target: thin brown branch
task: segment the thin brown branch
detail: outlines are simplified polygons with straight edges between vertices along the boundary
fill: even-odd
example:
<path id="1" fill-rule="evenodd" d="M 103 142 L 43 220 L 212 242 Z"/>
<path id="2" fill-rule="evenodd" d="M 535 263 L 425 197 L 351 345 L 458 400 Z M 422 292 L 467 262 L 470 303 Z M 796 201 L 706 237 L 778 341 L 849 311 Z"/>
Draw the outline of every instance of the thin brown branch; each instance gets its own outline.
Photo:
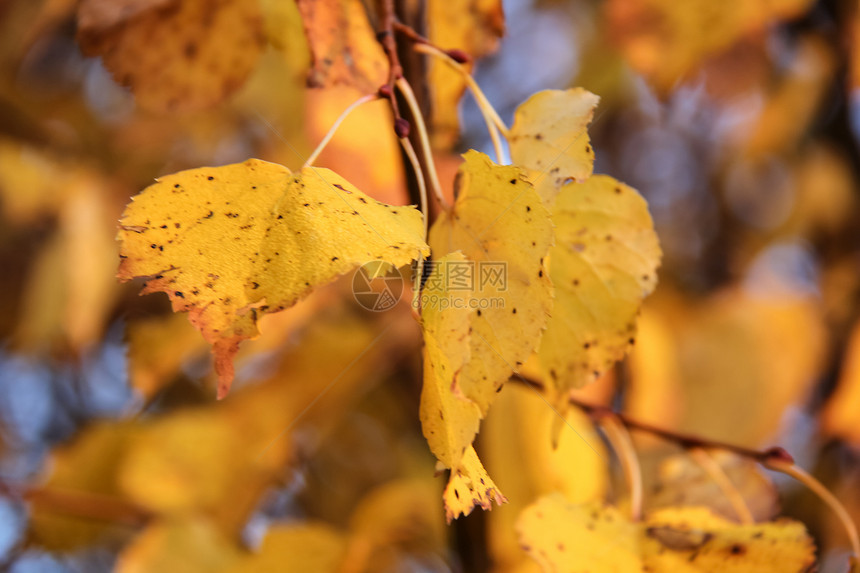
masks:
<path id="1" fill-rule="evenodd" d="M 23 491 L 23 499 L 54 512 L 94 520 L 135 527 L 143 526 L 151 519 L 152 514 L 139 506 L 121 498 L 80 491 L 66 490 L 60 490 L 56 488 L 30 488 Z"/>
<path id="2" fill-rule="evenodd" d="M 381 45 L 389 62 L 389 71 L 388 82 L 379 89 L 379 95 L 389 100 L 394 118 L 394 128 L 398 138 L 408 137 L 410 127 L 408 121 L 401 116 L 394 88 L 396 81 L 403 77 L 403 69 L 397 51 L 397 45 L 394 33 L 394 25 L 396 21 L 396 17 L 393 0 L 381 0 L 380 4 L 381 12 L 381 29 L 377 33 L 377 39 Z"/>
<path id="3" fill-rule="evenodd" d="M 422 44 L 431 47 L 437 51 L 445 54 L 460 64 L 471 62 L 471 57 L 463 51 L 459 49 L 444 49 L 435 44 L 427 38 L 418 33 L 412 28 L 397 21 L 393 23 L 394 30 L 402 34 L 411 41 L 416 44 Z"/>
<path id="4" fill-rule="evenodd" d="M 751 459 L 763 464 L 776 459 L 793 463 L 793 458 L 782 447 L 775 447 L 764 450 L 758 450 L 724 442 L 714 440 L 696 435 L 669 430 L 636 420 L 602 405 L 591 404 L 570 395 L 568 399 L 569 403 L 581 409 L 593 419 L 597 420 L 606 415 L 614 416 L 625 426 L 630 429 L 650 434 L 674 443 L 686 449 L 697 448 L 720 449 L 732 452 Z M 520 375 L 510 379 L 544 391 L 544 386 L 542 382 Z"/>

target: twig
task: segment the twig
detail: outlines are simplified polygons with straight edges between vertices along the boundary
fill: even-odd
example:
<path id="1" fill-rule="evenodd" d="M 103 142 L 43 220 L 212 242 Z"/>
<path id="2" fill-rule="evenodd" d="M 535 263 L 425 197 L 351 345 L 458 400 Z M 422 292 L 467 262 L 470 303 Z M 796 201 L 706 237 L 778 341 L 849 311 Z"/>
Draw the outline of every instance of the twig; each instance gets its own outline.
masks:
<path id="1" fill-rule="evenodd" d="M 394 25 L 396 17 L 393 0 L 381 0 L 382 15 L 381 19 L 382 29 L 377 32 L 377 39 L 381 45 L 389 62 L 388 82 L 379 88 L 378 95 L 389 100 L 394 118 L 394 130 L 398 138 L 408 137 L 410 129 L 410 123 L 401 116 L 397 99 L 394 93 L 395 83 L 403 77 L 403 69 L 398 57 L 396 41 L 394 35 Z"/>
<path id="2" fill-rule="evenodd" d="M 612 414 L 626 427 L 654 435 L 677 444 L 686 449 L 695 447 L 721 449 L 734 452 L 762 463 L 766 460 L 778 454 L 777 450 L 787 456 L 781 448 L 772 448 L 768 450 L 756 450 L 723 442 L 716 441 L 694 435 L 676 432 L 660 428 L 631 418 L 602 405 L 591 404 L 573 396 L 568 396 L 569 404 L 576 406 L 595 419 L 602 415 Z M 541 391 L 545 390 L 542 382 L 520 374 L 510 380 L 517 382 L 524 383 Z"/>
<path id="3" fill-rule="evenodd" d="M 22 494 L 23 498 L 29 502 L 38 504 L 57 512 L 78 517 L 135 527 L 139 527 L 147 523 L 153 517 L 148 511 L 124 499 L 81 491 L 61 490 L 54 488 L 26 488 Z"/>

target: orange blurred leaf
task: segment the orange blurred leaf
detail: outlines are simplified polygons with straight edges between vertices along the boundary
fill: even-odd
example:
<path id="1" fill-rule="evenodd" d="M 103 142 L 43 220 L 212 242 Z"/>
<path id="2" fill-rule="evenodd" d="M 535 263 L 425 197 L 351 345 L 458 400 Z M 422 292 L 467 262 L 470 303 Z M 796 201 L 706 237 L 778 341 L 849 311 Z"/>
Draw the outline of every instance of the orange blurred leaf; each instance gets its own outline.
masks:
<path id="1" fill-rule="evenodd" d="M 83 51 L 89 56 L 100 56 L 117 81 L 131 89 L 142 108 L 157 112 L 195 111 L 217 105 L 241 87 L 255 66 L 262 50 L 264 40 L 260 7 L 258 0 L 124 0 L 119 3 L 108 0 L 84 0 L 78 9 L 78 39 Z"/>
<path id="2" fill-rule="evenodd" d="M 367 94 L 376 92 L 388 79 L 388 61 L 370 25 L 363 3 L 359 0 L 297 0 L 311 52 L 312 66 L 307 83 L 312 87 L 322 87 L 336 85 L 350 85 Z"/>

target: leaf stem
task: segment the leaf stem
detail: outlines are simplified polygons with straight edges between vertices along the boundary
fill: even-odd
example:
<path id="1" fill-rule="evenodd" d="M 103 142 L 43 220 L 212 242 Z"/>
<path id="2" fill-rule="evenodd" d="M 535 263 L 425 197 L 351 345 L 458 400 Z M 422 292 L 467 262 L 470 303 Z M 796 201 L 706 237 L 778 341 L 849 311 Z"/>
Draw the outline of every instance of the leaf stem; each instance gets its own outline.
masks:
<path id="1" fill-rule="evenodd" d="M 405 137 L 400 139 L 400 142 L 406 155 L 411 163 L 418 185 L 421 204 L 421 211 L 423 215 L 424 223 L 424 239 L 427 240 L 429 229 L 429 212 L 428 197 L 426 183 L 420 163 L 413 147 L 409 139 Z M 415 274 L 415 279 L 413 287 L 413 309 L 420 312 L 420 291 L 421 279 L 423 275 L 424 259 L 423 255 L 419 254 Z"/>
<path id="2" fill-rule="evenodd" d="M 602 416 L 597 420 L 612 448 L 616 453 L 621 464 L 630 493 L 631 513 L 631 520 L 635 522 L 640 520 L 642 516 L 643 489 L 641 467 L 629 433 L 615 415 L 610 413 Z"/>
<path id="3" fill-rule="evenodd" d="M 396 86 L 402 94 L 408 105 L 421 141 L 422 149 L 428 168 L 428 177 L 431 188 L 437 200 L 445 211 L 451 210 L 442 193 L 434 160 L 427 130 L 421 111 L 416 98 L 408 82 L 403 78 L 396 79 Z M 425 224 L 428 216 L 425 210 Z"/>
<path id="4" fill-rule="evenodd" d="M 426 184 L 419 160 L 411 143 L 408 138 L 400 138 L 400 142 L 412 166 L 417 182 L 419 190 L 421 205 L 420 204 L 421 211 L 424 216 L 424 238 L 427 239 L 429 227 L 429 213 L 428 198 Z"/>
<path id="5" fill-rule="evenodd" d="M 481 111 L 488 117 L 503 136 L 504 135 L 507 139 L 509 131 L 506 125 L 500 117 L 468 70 L 444 51 L 429 43 L 416 43 L 413 48 L 419 52 L 439 58 L 456 71 L 461 74 L 472 92 Z"/>
<path id="6" fill-rule="evenodd" d="M 312 166 L 320 154 L 330 141 L 341 124 L 352 111 L 364 103 L 378 99 L 378 94 L 369 94 L 360 98 L 354 102 L 343 111 L 333 124 L 322 140 L 306 160 L 303 165 L 303 168 Z"/>
<path id="7" fill-rule="evenodd" d="M 820 481 L 800 467 L 789 461 L 776 456 L 761 462 L 767 468 L 790 476 L 801 482 L 831 508 L 843 525 L 847 533 L 855 560 L 860 556 L 860 537 L 857 529 L 845 507 L 841 504 L 834 494 L 827 489 Z"/>
<path id="8" fill-rule="evenodd" d="M 689 450 L 690 455 L 710 477 L 722 491 L 730 503 L 738 518 L 741 523 L 747 525 L 754 524 L 755 520 L 743 497 L 731 481 L 727 474 L 705 448 L 694 447 Z"/>

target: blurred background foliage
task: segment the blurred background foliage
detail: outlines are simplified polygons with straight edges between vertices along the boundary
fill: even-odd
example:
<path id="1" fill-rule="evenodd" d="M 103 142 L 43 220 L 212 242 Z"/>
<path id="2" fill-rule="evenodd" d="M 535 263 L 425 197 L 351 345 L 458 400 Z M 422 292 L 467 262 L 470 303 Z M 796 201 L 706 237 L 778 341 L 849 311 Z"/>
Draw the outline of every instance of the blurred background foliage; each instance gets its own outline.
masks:
<path id="1" fill-rule="evenodd" d="M 310 54 L 294 2 L 263 0 L 263 47 L 245 78 L 206 110 L 146 111 L 116 82 L 100 57 L 85 57 L 76 41 L 77 9 L 75 0 L 7 0 L 0 4 L 0 565 L 18 573 L 34 571 L 533 571 L 536 567 L 519 547 L 512 524 L 521 509 L 545 492 L 561 491 L 576 502 L 605 497 L 623 503 L 626 493 L 608 453 L 586 417 L 573 414 L 558 451 L 548 447 L 552 412 L 528 389 L 508 384 L 478 438 L 493 478 L 512 503 L 444 527 L 440 480 L 419 428 L 421 339 L 406 302 L 383 314 L 365 312 L 351 298 L 348 279 L 316 292 L 311 298 L 261 324 L 263 336 L 242 348 L 237 383 L 228 400 L 216 404 L 208 347 L 184 316 L 172 316 L 165 296 L 138 297 L 139 284 L 117 284 L 116 222 L 129 199 L 161 174 L 259 157 L 297 169 L 343 108 L 359 95 L 353 87 L 306 88 Z M 506 35 L 495 53 L 485 56 L 474 69 L 491 102 L 508 122 L 516 105 L 538 89 L 582 86 L 601 96 L 591 131 L 599 171 L 636 187 L 648 200 L 665 254 L 657 292 L 646 302 L 634 351 L 612 374 L 581 392 L 594 401 L 663 427 L 753 447 L 782 444 L 846 504 L 860 523 L 860 16 L 853 1 L 512 0 L 504 2 Z M 316 164 L 332 168 L 381 202 L 410 203 L 406 175 L 384 102 L 369 103 L 350 116 Z M 845 565 L 845 535 L 820 502 L 793 483 L 763 473 L 735 456 L 717 458 L 761 521 L 780 514 L 801 519 L 815 537 L 824 571 L 837 571 Z M 681 450 L 656 440 L 636 437 L 647 484 L 646 506 L 708 504 L 728 517 L 734 517 L 712 482 Z M 479 113 L 468 95 L 458 104 L 459 90 L 416 85 L 432 107 L 442 184 L 451 187 L 461 151 L 491 147 Z M 428 34 L 446 48 L 492 53 L 495 41 L 449 44 L 472 30 L 501 28 L 493 2 L 450 2 L 465 20 L 450 22 L 429 2 Z M 430 73 L 441 86 L 454 81 L 438 70 Z M 127 1 L 125 5 L 171 4 L 171 0 Z"/>

